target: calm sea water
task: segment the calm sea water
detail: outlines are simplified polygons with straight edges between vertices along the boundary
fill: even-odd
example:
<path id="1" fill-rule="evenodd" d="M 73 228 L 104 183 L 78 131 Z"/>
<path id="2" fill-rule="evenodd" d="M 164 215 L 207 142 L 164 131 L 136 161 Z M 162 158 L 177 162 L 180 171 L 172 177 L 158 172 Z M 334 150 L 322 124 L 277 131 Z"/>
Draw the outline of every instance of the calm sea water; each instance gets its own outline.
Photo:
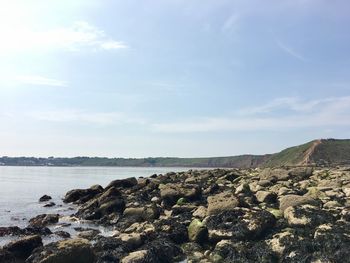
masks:
<path id="1" fill-rule="evenodd" d="M 151 168 L 129 167 L 31 167 L 14 167 L 0 166 L 0 226 L 18 226 L 23 227 L 27 225 L 29 219 L 39 214 L 46 213 L 57 213 L 63 215 L 68 215 L 73 213 L 69 206 L 62 203 L 62 198 L 68 190 L 79 188 L 87 188 L 95 184 L 99 184 L 104 187 L 112 180 L 130 177 L 145 177 L 154 174 L 159 174 L 171 171 L 185 171 L 190 168 Z M 54 199 L 50 201 L 56 202 L 56 206 L 49 208 L 44 208 L 42 203 L 38 203 L 38 199 L 45 194 L 49 195 Z M 0 239 L 0 245 L 6 241 L 4 238 Z"/>

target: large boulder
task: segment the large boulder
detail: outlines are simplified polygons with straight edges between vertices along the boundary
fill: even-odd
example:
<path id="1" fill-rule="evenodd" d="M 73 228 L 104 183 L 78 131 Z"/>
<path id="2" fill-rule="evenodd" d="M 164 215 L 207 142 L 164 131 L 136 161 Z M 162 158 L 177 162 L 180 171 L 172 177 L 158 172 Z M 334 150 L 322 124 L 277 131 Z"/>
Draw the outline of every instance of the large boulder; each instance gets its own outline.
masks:
<path id="1" fill-rule="evenodd" d="M 208 230 L 204 224 L 199 220 L 198 219 L 194 219 L 191 223 L 188 228 L 188 232 L 189 240 L 195 242 L 199 243 L 203 243 L 207 240 L 208 236 Z"/>
<path id="2" fill-rule="evenodd" d="M 168 204 L 171 205 L 175 204 L 179 198 L 184 198 L 187 200 L 194 200 L 200 197 L 201 191 L 201 189 L 197 186 L 199 185 L 185 184 L 173 183 L 169 183 L 164 185 L 159 185 L 160 193 L 161 198 Z"/>
<path id="3" fill-rule="evenodd" d="M 154 240 L 143 247 L 140 250 L 132 252 L 121 260 L 122 263 L 146 263 L 150 262 L 155 263 L 163 263 L 180 262 L 183 257 L 183 253 L 180 247 L 166 239 L 161 238 L 161 239 Z"/>
<path id="4" fill-rule="evenodd" d="M 155 206 L 150 206 L 146 207 L 130 207 L 125 209 L 123 213 L 124 217 L 126 217 L 130 219 L 130 220 L 134 220 L 138 222 L 145 221 L 153 220 L 159 218 L 160 213 L 158 208 Z"/>
<path id="5" fill-rule="evenodd" d="M 34 236 L 28 236 L 15 241 L 13 241 L 3 247 L 3 249 L 7 251 L 12 254 L 12 256 L 18 260 L 24 260 L 28 258 L 34 249 L 43 245 L 41 237 L 37 235 L 32 235 Z"/>
<path id="6" fill-rule="evenodd" d="M 292 169 L 288 171 L 288 173 L 292 179 L 302 180 L 305 179 L 309 178 L 313 173 L 313 168 L 311 167 L 295 167 L 297 168 L 292 168 Z"/>
<path id="7" fill-rule="evenodd" d="M 257 262 L 262 263 L 278 263 L 278 258 L 274 252 L 267 245 L 262 242 L 247 243 L 243 242 L 236 242 L 229 240 L 223 240 L 218 242 L 210 255 L 210 261 L 206 262 L 226 262 L 249 263 Z"/>
<path id="8" fill-rule="evenodd" d="M 239 200 L 233 193 L 229 192 L 223 192 L 212 196 L 207 197 L 208 206 L 208 215 L 218 214 L 222 212 L 229 211 L 233 210 L 235 207 L 239 206 Z"/>
<path id="9" fill-rule="evenodd" d="M 314 227 L 314 226 L 327 223 L 331 223 L 335 220 L 334 219 L 331 213 L 327 211 L 321 209 L 317 207 L 306 204 L 296 207 L 290 206 L 284 210 L 284 216 L 290 226 L 304 226 L 302 227 L 309 226 Z"/>
<path id="10" fill-rule="evenodd" d="M 126 188 L 130 188 L 138 184 L 138 182 L 136 178 L 134 177 L 129 177 L 131 178 L 122 179 L 118 179 L 111 182 L 107 185 L 106 189 L 113 187 L 119 188 L 117 187 Z"/>
<path id="11" fill-rule="evenodd" d="M 77 239 L 72 239 L 51 243 L 39 249 L 35 250 L 33 254 L 28 258 L 26 262 L 31 263 L 91 263 L 95 262 L 95 255 L 88 241 L 84 239 L 75 238 Z"/>
<path id="12" fill-rule="evenodd" d="M 67 192 L 63 200 L 66 203 L 76 202 L 80 203 L 84 203 L 90 200 L 103 191 L 103 188 L 99 185 L 94 185 L 87 189 L 74 189 Z"/>
<path id="13" fill-rule="evenodd" d="M 317 205 L 319 202 L 315 199 L 310 196 L 291 195 L 285 195 L 281 197 L 279 201 L 279 207 L 281 211 L 283 211 L 287 208 L 291 206 L 293 207 L 295 206 L 299 206 L 304 204 Z"/>
<path id="14" fill-rule="evenodd" d="M 276 221 L 275 217 L 267 211 L 263 210 L 255 210 L 243 208 L 237 208 L 230 211 L 226 211 L 219 214 L 212 215 L 207 217 L 203 222 L 207 227 L 209 232 L 209 237 L 210 241 L 216 242 L 223 239 L 244 240 L 254 240 L 263 236 L 269 230 L 275 225 Z"/>
<path id="15" fill-rule="evenodd" d="M 52 197 L 47 195 L 43 195 L 43 196 L 39 198 L 39 202 L 43 202 L 48 201 L 52 199 Z"/>
<path id="16" fill-rule="evenodd" d="M 35 227 L 44 227 L 48 225 L 57 223 L 59 219 L 59 215 L 57 214 L 41 214 L 29 220 L 29 222 L 30 226 Z"/>
<path id="17" fill-rule="evenodd" d="M 269 168 L 265 168 L 267 169 L 262 170 L 260 174 L 260 180 L 277 181 L 285 181 L 289 179 L 290 177 L 290 173 L 289 175 L 288 170 L 280 168 L 273 168 L 275 169 Z"/>

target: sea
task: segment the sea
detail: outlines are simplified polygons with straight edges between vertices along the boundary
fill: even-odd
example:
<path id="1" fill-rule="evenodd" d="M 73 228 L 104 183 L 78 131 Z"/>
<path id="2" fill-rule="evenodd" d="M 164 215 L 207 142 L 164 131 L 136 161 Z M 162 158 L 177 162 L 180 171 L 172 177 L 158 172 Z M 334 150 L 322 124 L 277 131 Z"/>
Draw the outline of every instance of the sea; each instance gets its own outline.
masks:
<path id="1" fill-rule="evenodd" d="M 78 227 L 99 229 L 101 233 L 107 236 L 113 234 L 113 229 L 108 229 L 79 220 L 71 221 L 70 216 L 77 210 L 74 205 L 65 204 L 61 201 L 66 192 L 72 189 L 87 188 L 93 185 L 99 184 L 104 187 L 112 180 L 133 177 L 147 177 L 153 174 L 163 174 L 172 171 L 177 172 L 189 170 L 191 168 L 171 167 L 76 167 L 28 167 L 6 166 L 0 166 L 0 227 L 17 226 L 22 228 L 27 226 L 29 219 L 40 214 L 48 213 L 61 214 L 60 223 L 50 227 L 52 232 L 59 231 L 65 231 L 73 235 L 78 233 L 74 230 Z M 37 201 L 45 194 L 51 196 L 52 200 L 56 205 L 52 207 L 43 207 L 44 203 Z M 18 237 L 6 236 L 8 237 L 0 237 L 0 246 Z M 57 236 L 51 235 L 43 239 L 45 244 L 46 243 L 61 239 Z"/>

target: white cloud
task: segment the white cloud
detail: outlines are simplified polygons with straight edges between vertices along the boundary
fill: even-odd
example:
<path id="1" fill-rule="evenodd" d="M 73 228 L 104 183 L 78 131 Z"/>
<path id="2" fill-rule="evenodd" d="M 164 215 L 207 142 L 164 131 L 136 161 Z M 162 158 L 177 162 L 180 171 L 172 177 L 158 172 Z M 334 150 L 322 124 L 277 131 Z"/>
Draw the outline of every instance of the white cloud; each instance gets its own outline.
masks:
<path id="1" fill-rule="evenodd" d="M 276 40 L 276 42 L 279 48 L 281 49 L 291 56 L 299 60 L 303 61 L 307 61 L 307 59 L 302 55 L 298 52 L 281 41 L 280 40 Z"/>
<path id="2" fill-rule="evenodd" d="M 238 24 L 239 19 L 239 15 L 236 13 L 234 13 L 228 17 L 225 21 L 221 28 L 221 31 L 224 32 L 228 32 L 232 30 L 232 29 L 236 29 Z"/>
<path id="3" fill-rule="evenodd" d="M 157 123 L 152 125 L 152 129 L 157 132 L 176 133 L 203 132 L 238 131 L 258 131 L 267 130 L 271 131 L 282 130 L 318 127 L 346 126 L 350 126 L 350 120 L 348 117 L 350 113 L 350 97 L 340 97 L 336 98 L 319 100 L 313 100 L 300 105 L 301 107 L 296 106 L 295 109 L 296 111 L 291 114 L 284 115 L 280 117 L 262 116 L 257 116 L 258 113 L 271 113 L 272 109 L 281 110 L 274 107 L 279 103 L 273 103 L 260 107 L 261 111 L 254 110 L 250 112 L 253 115 L 243 116 L 209 118 L 203 118 L 170 123 Z M 288 109 L 295 106 L 292 100 L 284 100 L 288 102 L 284 107 Z M 310 108 L 305 106 L 310 104 Z"/>
<path id="4" fill-rule="evenodd" d="M 0 34 L 2 41 L 0 41 L 0 52 L 3 53 L 31 50 L 57 50 L 78 51 L 83 49 L 102 50 L 122 49 L 127 48 L 126 44 L 120 41 L 117 41 L 107 36 L 104 31 L 84 21 L 79 21 L 68 27 L 63 27 L 55 28 L 44 31 L 35 31 L 23 25 L 13 27 L 9 26 L 0 26 Z"/>
<path id="5" fill-rule="evenodd" d="M 249 115 L 262 114 L 269 113 L 281 109 L 293 111 L 298 112 L 304 112 L 311 111 L 315 109 L 322 104 L 325 104 L 341 100 L 341 98 L 328 98 L 316 100 L 311 100 L 307 101 L 294 97 L 286 97 L 280 98 L 275 99 L 268 103 L 260 106 L 240 109 L 237 114 L 244 115 Z"/>
<path id="6" fill-rule="evenodd" d="M 23 76 L 19 76 L 15 77 L 15 81 L 19 82 L 19 84 L 39 85 L 46 86 L 52 86 L 67 87 L 68 83 L 65 81 L 54 79 L 36 75 L 21 75 Z"/>
<path id="7" fill-rule="evenodd" d="M 138 124 L 144 124 L 145 122 L 143 119 L 127 116 L 123 113 L 117 112 L 93 112 L 75 109 L 68 109 L 64 110 L 40 111 L 30 112 L 26 114 L 30 118 L 41 121 L 58 122 L 73 122 L 78 124 L 82 123 L 86 123 L 102 125 L 108 125 L 131 124 L 129 123 Z"/>

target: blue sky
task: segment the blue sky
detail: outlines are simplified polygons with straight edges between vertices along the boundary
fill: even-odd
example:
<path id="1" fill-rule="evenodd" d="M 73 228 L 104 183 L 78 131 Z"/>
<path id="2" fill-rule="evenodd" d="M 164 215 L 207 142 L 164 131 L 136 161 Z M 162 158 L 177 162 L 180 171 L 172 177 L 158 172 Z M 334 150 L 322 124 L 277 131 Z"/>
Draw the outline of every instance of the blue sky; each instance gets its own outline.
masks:
<path id="1" fill-rule="evenodd" d="M 0 137 L 0 155 L 19 156 L 74 156 L 78 155 L 122 157 L 173 156 L 223 156 L 247 153 L 270 153 L 317 138 L 350 138 L 350 36 L 348 26 L 350 22 L 349 1 L 303 0 L 268 1 L 218 0 L 214 1 L 198 0 L 137 1 L 99 0 L 21 1 L 2 1 L 0 13 Z"/>

